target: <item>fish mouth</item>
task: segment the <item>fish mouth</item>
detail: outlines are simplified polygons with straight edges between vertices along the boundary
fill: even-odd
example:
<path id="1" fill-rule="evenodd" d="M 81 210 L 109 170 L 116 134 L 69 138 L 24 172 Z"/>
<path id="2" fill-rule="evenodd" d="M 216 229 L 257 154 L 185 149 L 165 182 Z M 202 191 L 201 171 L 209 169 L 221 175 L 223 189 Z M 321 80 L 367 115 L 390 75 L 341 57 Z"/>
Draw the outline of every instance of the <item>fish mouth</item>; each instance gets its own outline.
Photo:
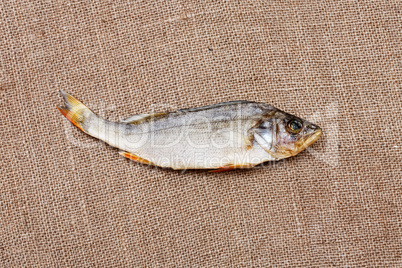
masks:
<path id="1" fill-rule="evenodd" d="M 315 142 L 322 134 L 322 130 L 320 129 L 318 129 L 315 133 L 305 140 L 305 141 L 303 145 L 304 148 L 306 148 Z"/>
<path id="2" fill-rule="evenodd" d="M 299 153 L 304 150 L 316 141 L 322 135 L 322 131 L 321 129 L 317 129 L 313 134 L 303 141 L 301 142 L 296 146 L 297 150 L 294 151 L 292 155 L 293 156 Z"/>
<path id="3" fill-rule="evenodd" d="M 306 139 L 301 141 L 297 143 L 296 144 L 294 149 L 288 149 L 282 148 L 277 156 L 280 156 L 279 159 L 284 158 L 285 158 L 297 155 L 299 153 L 304 150 L 316 141 L 322 135 L 322 131 L 321 129 L 317 129 L 313 134 Z"/>
<path id="4" fill-rule="evenodd" d="M 316 141 L 318 140 L 318 138 L 322 135 L 322 131 L 319 127 L 317 130 L 305 139 L 301 139 L 297 142 L 293 148 L 290 148 L 278 146 L 273 146 L 276 150 L 273 152 L 268 151 L 269 154 L 277 159 L 281 159 L 286 158 L 297 155 L 299 153 L 304 150 Z"/>

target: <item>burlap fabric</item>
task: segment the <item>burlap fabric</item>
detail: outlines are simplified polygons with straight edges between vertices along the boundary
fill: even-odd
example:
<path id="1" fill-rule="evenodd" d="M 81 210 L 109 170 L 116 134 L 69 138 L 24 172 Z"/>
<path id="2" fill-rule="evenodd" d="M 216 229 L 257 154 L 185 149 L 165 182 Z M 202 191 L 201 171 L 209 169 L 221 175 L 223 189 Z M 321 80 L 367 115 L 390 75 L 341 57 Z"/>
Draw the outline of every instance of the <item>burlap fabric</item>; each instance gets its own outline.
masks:
<path id="1" fill-rule="evenodd" d="M 249 267 L 287 266 L 291 267 L 374 266 L 402 267 L 402 175 L 401 56 L 402 6 L 400 1 L 157 1 L 3 1 L 0 6 L 0 104 L 1 108 L 0 253 L 0 266 L 5 267 L 162 267 L 214 266 Z M 84 134 L 67 121 L 54 107 L 63 103 L 58 89 L 64 89 L 83 101 L 97 113 L 111 120 L 118 120 L 134 114 L 157 110 L 170 110 L 241 99 L 267 102 L 318 124 L 324 129 L 324 136 L 308 150 L 291 159 L 247 170 L 216 174 L 199 171 L 181 172 L 139 165 L 120 156 L 116 150 Z"/>

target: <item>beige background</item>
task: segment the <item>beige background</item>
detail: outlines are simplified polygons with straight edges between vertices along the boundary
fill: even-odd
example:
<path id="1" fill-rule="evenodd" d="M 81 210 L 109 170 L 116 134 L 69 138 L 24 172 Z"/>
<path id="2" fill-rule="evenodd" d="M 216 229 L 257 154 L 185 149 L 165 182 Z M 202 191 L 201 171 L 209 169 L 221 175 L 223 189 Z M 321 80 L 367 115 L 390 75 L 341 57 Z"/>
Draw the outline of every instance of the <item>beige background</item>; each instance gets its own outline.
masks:
<path id="1" fill-rule="evenodd" d="M 3 1 L 0 6 L 0 81 L 1 132 L 0 227 L 0 267 L 117 267 L 230 266 L 234 267 L 269 266 L 379 266 L 402 267 L 402 146 L 401 83 L 402 5 L 400 1 L 269 1 L 265 0 L 229 1 Z M 116 150 L 82 133 L 67 121 L 54 107 L 63 103 L 58 89 L 64 89 L 83 101 L 96 112 L 112 120 L 119 120 L 136 113 L 197 106 L 238 99 L 263 101 L 319 124 L 325 135 L 310 149 L 291 159 L 249 170 L 215 174 L 198 171 L 179 172 L 139 165 L 119 156 Z"/>

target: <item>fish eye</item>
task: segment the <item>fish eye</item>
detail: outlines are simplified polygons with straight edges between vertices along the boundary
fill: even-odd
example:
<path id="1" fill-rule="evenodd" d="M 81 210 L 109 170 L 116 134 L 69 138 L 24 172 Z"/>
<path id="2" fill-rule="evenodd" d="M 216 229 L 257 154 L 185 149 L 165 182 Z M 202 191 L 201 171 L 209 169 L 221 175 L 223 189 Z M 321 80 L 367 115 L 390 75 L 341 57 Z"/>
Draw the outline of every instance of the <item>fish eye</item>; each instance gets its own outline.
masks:
<path id="1" fill-rule="evenodd" d="M 303 124 L 300 119 L 293 119 L 289 121 L 287 125 L 287 131 L 293 134 L 297 134 L 298 133 L 302 130 Z"/>

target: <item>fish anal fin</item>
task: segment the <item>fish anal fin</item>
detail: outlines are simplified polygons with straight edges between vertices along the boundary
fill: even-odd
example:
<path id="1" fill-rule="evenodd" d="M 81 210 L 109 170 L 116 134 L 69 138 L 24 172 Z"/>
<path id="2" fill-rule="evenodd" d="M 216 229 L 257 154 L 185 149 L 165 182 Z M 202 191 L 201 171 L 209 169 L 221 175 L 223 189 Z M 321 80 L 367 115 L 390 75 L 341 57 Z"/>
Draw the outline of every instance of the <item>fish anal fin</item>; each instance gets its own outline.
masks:
<path id="1" fill-rule="evenodd" d="M 138 156 L 128 152 L 122 151 L 120 151 L 119 154 L 129 159 L 139 163 L 150 165 L 154 165 L 153 163 L 149 161 Z"/>
<path id="2" fill-rule="evenodd" d="M 214 173 L 230 171 L 236 169 L 242 169 L 251 168 L 255 166 L 254 164 L 246 164 L 242 165 L 230 165 L 224 166 L 214 170 L 210 170 L 209 172 L 213 172 Z"/>

